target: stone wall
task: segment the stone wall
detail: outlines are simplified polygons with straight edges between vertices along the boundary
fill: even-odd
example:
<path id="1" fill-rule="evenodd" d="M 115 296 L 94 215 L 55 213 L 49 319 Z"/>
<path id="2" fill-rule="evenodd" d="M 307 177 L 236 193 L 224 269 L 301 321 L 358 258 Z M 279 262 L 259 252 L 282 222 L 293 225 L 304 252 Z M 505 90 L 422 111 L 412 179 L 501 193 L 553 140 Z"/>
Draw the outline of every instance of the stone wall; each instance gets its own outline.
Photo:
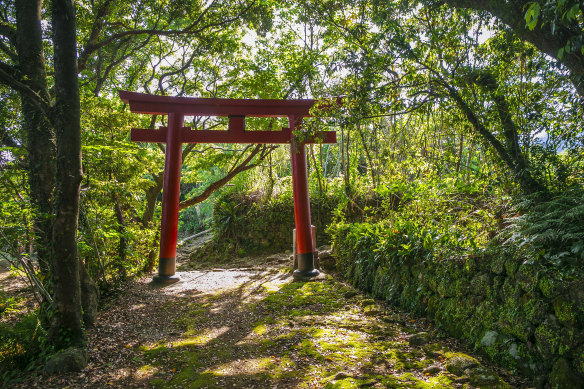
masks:
<path id="1" fill-rule="evenodd" d="M 266 201 L 256 196 L 250 195 L 230 194 L 222 198 L 216 203 L 214 211 L 214 223 L 217 241 L 231 243 L 246 254 L 262 252 L 277 252 L 292 249 L 292 231 L 295 227 L 293 201 L 289 194 Z M 330 237 L 325 229 L 331 222 L 333 211 L 338 204 L 334 199 L 327 197 L 311 196 L 311 216 L 312 224 L 316 226 L 317 246 L 330 242 Z"/>
<path id="2" fill-rule="evenodd" d="M 463 339 L 478 351 L 501 365 L 531 378 L 535 387 L 572 388 L 584 387 L 584 278 L 579 276 L 564 280 L 551 269 L 526 263 L 525 258 L 501 254 L 437 260 L 422 260 L 423 256 L 396 259 L 391 253 L 379 251 L 379 240 L 370 236 L 360 239 L 350 234 L 351 225 L 335 232 L 333 249 L 337 271 L 356 286 L 378 298 L 417 314 L 427 316 L 450 335 Z"/>

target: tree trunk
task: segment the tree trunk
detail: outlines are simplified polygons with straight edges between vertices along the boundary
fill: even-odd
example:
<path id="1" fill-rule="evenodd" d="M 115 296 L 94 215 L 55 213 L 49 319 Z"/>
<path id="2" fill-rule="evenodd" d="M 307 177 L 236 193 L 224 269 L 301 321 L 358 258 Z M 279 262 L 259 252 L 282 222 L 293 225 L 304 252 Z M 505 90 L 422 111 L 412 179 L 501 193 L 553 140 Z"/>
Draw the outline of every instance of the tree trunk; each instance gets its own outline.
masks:
<path id="1" fill-rule="evenodd" d="M 35 232 L 34 239 L 41 270 L 44 275 L 48 276 L 51 251 L 53 197 L 55 182 L 55 161 L 56 149 L 55 138 L 51 123 L 35 102 L 26 94 L 21 93 L 23 128 L 27 135 L 28 165 L 29 174 L 30 196 L 32 204 L 35 209 L 34 228 Z M 23 77 L 30 88 L 46 101 L 50 101 L 46 79 L 45 60 L 42 43 L 41 20 L 41 12 L 42 0 L 20 0 L 15 3 L 17 27 L 16 42 L 18 54 L 19 67 Z"/>
<path id="2" fill-rule="evenodd" d="M 516 181 L 520 185 L 522 190 L 526 193 L 545 192 L 545 187 L 534 178 L 526 166 L 523 154 L 518 155 L 508 152 L 513 149 L 513 145 L 505 145 L 498 140 L 485 126 L 475 114 L 471 108 L 464 100 L 460 94 L 454 87 L 443 80 L 440 81 L 448 92 L 449 95 L 459 108 L 472 126 L 475 132 L 479 134 L 490 146 L 494 148 L 502 161 L 513 174 Z M 500 117 L 503 127 L 506 127 L 502 116 Z M 504 138 L 509 139 L 510 135 L 508 133 Z M 499 101 L 495 99 L 496 105 Z"/>
<path id="3" fill-rule="evenodd" d="M 118 254 L 118 258 L 116 261 L 116 267 L 118 271 L 118 276 L 122 278 L 126 278 L 127 276 L 126 268 L 123 266 L 127 259 L 127 251 L 126 228 L 126 224 L 122 209 L 121 208 L 117 194 L 112 193 L 112 200 L 117 222 L 117 230 L 119 235 Z"/>
<path id="4" fill-rule="evenodd" d="M 162 190 L 163 184 L 163 174 L 162 172 L 154 176 L 154 185 L 150 187 L 146 191 L 146 206 L 143 213 L 142 220 L 142 224 L 143 228 L 148 228 L 153 220 L 156 207 L 156 201 Z"/>
<path id="5" fill-rule="evenodd" d="M 55 124 L 58 148 L 57 153 L 57 173 L 56 212 L 52 236 L 54 259 L 52 264 L 55 310 L 48 337 L 57 348 L 63 348 L 71 346 L 84 346 L 84 334 L 82 322 L 82 313 L 79 260 L 77 250 L 77 234 L 80 185 L 82 178 L 81 153 L 80 101 L 77 71 L 76 47 L 75 9 L 72 0 L 52 0 L 52 16 L 55 80 Z"/>
<path id="6" fill-rule="evenodd" d="M 86 328 L 91 327 L 95 324 L 97 317 L 99 294 L 99 290 L 96 284 L 90 276 L 84 263 L 79 263 L 79 271 L 81 295 L 81 301 L 83 312 L 83 322 Z"/>
<path id="7" fill-rule="evenodd" d="M 360 136 L 361 141 L 365 152 L 367 161 L 369 166 L 369 171 L 371 176 L 373 188 L 377 188 L 375 172 L 374 163 L 363 131 L 359 122 L 357 125 L 357 130 Z"/>

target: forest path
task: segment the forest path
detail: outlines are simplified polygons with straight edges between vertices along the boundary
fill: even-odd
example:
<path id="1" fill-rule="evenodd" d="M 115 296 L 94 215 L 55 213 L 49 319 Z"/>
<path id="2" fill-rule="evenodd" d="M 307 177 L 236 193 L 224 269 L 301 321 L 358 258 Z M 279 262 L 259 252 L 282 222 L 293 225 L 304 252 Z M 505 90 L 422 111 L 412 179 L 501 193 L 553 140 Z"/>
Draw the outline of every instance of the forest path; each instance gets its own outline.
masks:
<path id="1" fill-rule="evenodd" d="M 456 342 L 442 336 L 424 321 L 389 309 L 329 276 L 320 281 L 304 283 L 292 282 L 289 253 L 239 260 L 236 268 L 215 268 L 198 264 L 198 269 L 178 273 L 182 281 L 165 287 L 156 287 L 145 278 L 131 286 L 114 302 L 100 313 L 96 326 L 88 331 L 90 363 L 82 372 L 52 376 L 35 376 L 16 386 L 30 388 L 133 388 L 137 387 L 168 388 L 383 388 L 421 387 L 436 388 L 488 387 L 493 388 L 516 387 L 520 384 L 503 371 L 489 367 L 463 352 Z"/>

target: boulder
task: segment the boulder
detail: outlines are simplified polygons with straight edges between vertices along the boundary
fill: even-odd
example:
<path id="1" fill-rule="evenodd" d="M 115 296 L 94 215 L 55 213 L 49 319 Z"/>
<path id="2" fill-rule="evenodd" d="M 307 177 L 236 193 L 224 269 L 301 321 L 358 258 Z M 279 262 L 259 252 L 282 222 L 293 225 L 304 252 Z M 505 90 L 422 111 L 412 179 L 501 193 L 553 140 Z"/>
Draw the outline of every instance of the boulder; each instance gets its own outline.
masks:
<path id="1" fill-rule="evenodd" d="M 421 332 L 410 336 L 410 337 L 408 341 L 409 345 L 412 346 L 421 346 L 430 343 L 432 339 L 432 337 L 429 333 L 425 332 Z"/>
<path id="2" fill-rule="evenodd" d="M 461 376 L 464 375 L 466 370 L 475 367 L 479 366 L 479 362 L 474 358 L 465 354 L 461 353 L 456 353 L 447 360 L 446 369 L 451 373 L 457 376 Z"/>
<path id="3" fill-rule="evenodd" d="M 87 350 L 81 348 L 71 347 L 61 351 L 49 357 L 43 369 L 44 373 L 49 375 L 80 371 L 87 366 L 88 358 Z"/>

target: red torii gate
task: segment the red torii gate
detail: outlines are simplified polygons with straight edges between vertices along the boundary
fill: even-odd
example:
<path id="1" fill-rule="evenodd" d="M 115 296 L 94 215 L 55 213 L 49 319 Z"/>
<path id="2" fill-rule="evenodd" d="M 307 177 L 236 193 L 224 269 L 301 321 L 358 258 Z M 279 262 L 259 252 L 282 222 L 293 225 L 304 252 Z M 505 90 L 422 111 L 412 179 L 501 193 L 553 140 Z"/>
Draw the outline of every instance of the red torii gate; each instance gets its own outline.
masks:
<path id="1" fill-rule="evenodd" d="M 279 144 L 290 143 L 293 184 L 294 211 L 296 231 L 296 260 L 298 267 L 294 272 L 295 279 L 309 279 L 318 275 L 318 270 L 314 268 L 314 250 L 312 233 L 305 150 L 305 143 L 315 143 L 315 138 L 300 141 L 295 139 L 294 129 L 300 127 L 303 117 L 311 116 L 309 111 L 316 104 L 315 100 L 226 99 L 159 96 L 119 90 L 119 95 L 123 102 L 129 104 L 131 112 L 136 113 L 156 115 L 168 115 L 168 127 L 161 127 L 157 130 L 132 128 L 131 133 L 131 141 L 144 142 L 166 143 L 166 147 L 162 203 L 159 267 L 158 275 L 154 277 L 154 281 L 166 283 L 179 281 L 175 275 L 176 265 L 176 252 L 182 156 L 182 143 L 211 143 Z M 184 116 L 221 116 L 229 118 L 228 131 L 204 130 L 193 130 L 189 127 L 184 127 Z M 283 128 L 279 131 L 245 131 L 245 119 L 247 117 L 288 117 L 290 128 Z M 323 143 L 336 143 L 336 133 L 332 131 L 325 131 L 318 134 Z"/>

